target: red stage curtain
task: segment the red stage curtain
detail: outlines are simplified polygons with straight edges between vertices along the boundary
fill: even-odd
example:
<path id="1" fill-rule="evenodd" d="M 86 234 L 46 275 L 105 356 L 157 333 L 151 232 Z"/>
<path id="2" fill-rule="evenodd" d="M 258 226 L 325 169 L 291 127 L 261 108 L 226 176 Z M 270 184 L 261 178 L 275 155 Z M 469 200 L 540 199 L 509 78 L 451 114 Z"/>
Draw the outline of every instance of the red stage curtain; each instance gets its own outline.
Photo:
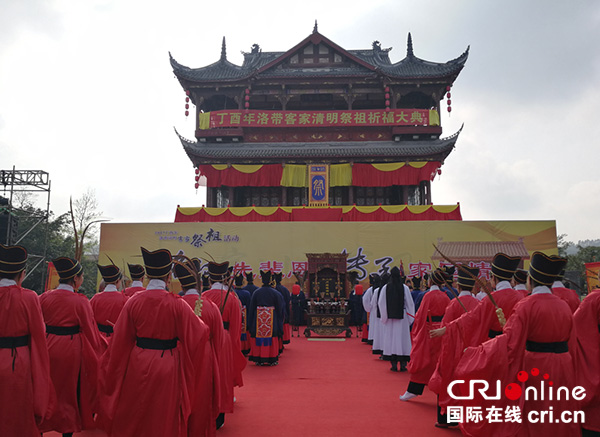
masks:
<path id="1" fill-rule="evenodd" d="M 206 176 L 207 182 L 207 187 L 213 187 L 228 186 L 232 187 L 247 186 L 265 187 L 280 186 L 283 168 L 280 164 L 274 164 L 270 165 L 264 165 L 257 171 L 253 173 L 244 173 L 239 171 L 232 167 L 227 168 L 223 170 L 217 170 L 211 165 L 201 165 L 197 167 L 200 169 L 200 174 Z"/>
<path id="2" fill-rule="evenodd" d="M 377 169 L 371 164 L 366 164 L 354 163 L 352 169 L 352 184 L 355 186 L 370 187 L 374 187 L 398 185 L 417 185 L 422 181 L 433 180 L 438 168 L 441 168 L 441 163 L 436 161 L 434 162 L 429 162 L 421 168 L 415 168 L 408 164 L 394 171 L 381 171 Z"/>

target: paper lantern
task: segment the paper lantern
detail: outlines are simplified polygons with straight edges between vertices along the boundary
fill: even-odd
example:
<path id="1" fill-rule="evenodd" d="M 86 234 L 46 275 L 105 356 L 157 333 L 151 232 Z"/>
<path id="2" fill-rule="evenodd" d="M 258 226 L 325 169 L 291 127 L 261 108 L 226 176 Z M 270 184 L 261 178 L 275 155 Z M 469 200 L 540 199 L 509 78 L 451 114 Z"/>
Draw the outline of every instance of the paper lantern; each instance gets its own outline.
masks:
<path id="1" fill-rule="evenodd" d="M 195 184 L 195 188 L 198 189 L 199 187 L 199 183 L 196 182 Z"/>
<path id="2" fill-rule="evenodd" d="M 198 174 L 200 173 L 200 169 L 199 168 L 195 168 L 195 174 L 199 175 Z"/>
<path id="3" fill-rule="evenodd" d="M 449 100 L 451 98 L 451 94 L 449 91 L 446 96 Z"/>
<path id="4" fill-rule="evenodd" d="M 186 118 L 189 114 L 189 112 L 187 109 L 185 112 L 185 113 Z"/>

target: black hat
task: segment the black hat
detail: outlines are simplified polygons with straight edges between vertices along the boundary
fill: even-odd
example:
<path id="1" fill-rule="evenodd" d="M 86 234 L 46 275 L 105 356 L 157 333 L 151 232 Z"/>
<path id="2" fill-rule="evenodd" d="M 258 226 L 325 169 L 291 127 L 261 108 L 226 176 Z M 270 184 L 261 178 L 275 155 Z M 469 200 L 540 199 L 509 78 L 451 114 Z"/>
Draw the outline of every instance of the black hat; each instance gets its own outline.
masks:
<path id="1" fill-rule="evenodd" d="M 453 278 L 453 277 L 455 270 L 456 269 L 454 265 L 449 265 L 451 266 L 444 266 L 443 269 L 448 278 Z"/>
<path id="2" fill-rule="evenodd" d="M 19 273 L 25 269 L 28 256 L 26 249 L 20 246 L 7 246 L 0 244 L 0 273 L 10 275 Z"/>
<path id="3" fill-rule="evenodd" d="M 241 273 L 239 273 L 235 275 L 234 279 L 235 285 L 236 287 L 240 287 L 243 285 L 244 277 Z"/>
<path id="4" fill-rule="evenodd" d="M 60 278 L 60 279 L 67 280 L 72 278 L 80 274 L 83 270 L 82 265 L 76 260 L 71 258 L 65 257 L 61 257 L 54 260 L 53 261 L 54 266 Z"/>
<path id="5" fill-rule="evenodd" d="M 195 268 L 198 273 L 200 272 L 202 265 L 200 264 L 202 264 L 200 259 L 196 257 L 195 257 L 191 259 L 192 263 L 193 263 Z"/>
<path id="6" fill-rule="evenodd" d="M 208 270 L 210 279 L 214 281 L 222 281 L 227 278 L 228 272 L 229 262 L 226 261 L 222 263 L 218 263 L 210 261 L 208 264 Z"/>
<path id="7" fill-rule="evenodd" d="M 359 272 L 355 270 L 354 270 L 347 272 L 347 276 L 349 283 L 353 286 L 359 282 L 357 280 L 359 276 Z"/>
<path id="8" fill-rule="evenodd" d="M 202 275 L 201 279 L 202 281 L 202 286 L 203 290 L 206 290 L 210 289 L 209 276 L 207 272 L 204 272 Z"/>
<path id="9" fill-rule="evenodd" d="M 514 274 L 513 278 L 514 278 L 516 283 L 519 284 L 525 284 L 527 279 L 528 273 L 526 270 L 522 269 L 517 269 Z"/>
<path id="10" fill-rule="evenodd" d="M 544 285 L 550 285 L 555 281 L 568 260 L 556 256 L 552 257 L 540 252 L 534 252 L 531 258 L 529 270 L 529 276 L 538 283 Z"/>
<path id="11" fill-rule="evenodd" d="M 132 279 L 135 280 L 141 280 L 145 275 L 145 271 L 143 266 L 139 264 L 129 264 L 128 262 L 128 268 Z"/>
<path id="12" fill-rule="evenodd" d="M 504 280 L 510 280 L 513 276 L 521 260 L 521 257 L 512 257 L 507 255 L 503 253 L 497 253 L 494 257 L 492 262 L 491 271 L 493 275 L 499 279 Z"/>
<path id="13" fill-rule="evenodd" d="M 260 273 L 262 281 L 264 286 L 268 286 L 270 284 L 271 280 L 272 274 L 270 270 L 265 271 L 261 270 Z"/>
<path id="14" fill-rule="evenodd" d="M 416 276 L 412 278 L 413 289 L 420 289 L 420 287 L 422 279 L 421 277 L 416 277 Z"/>
<path id="15" fill-rule="evenodd" d="M 182 262 L 174 262 L 174 271 L 175 275 L 180 282 L 182 287 L 186 289 L 193 288 L 197 286 L 197 282 L 195 268 L 194 264 L 187 261 Z"/>
<path id="16" fill-rule="evenodd" d="M 462 289 L 471 290 L 475 284 L 477 278 L 479 274 L 479 269 L 474 267 L 462 266 L 458 269 L 457 283 Z"/>
<path id="17" fill-rule="evenodd" d="M 437 268 L 431 274 L 431 278 L 434 284 L 438 285 L 438 286 L 447 284 L 447 276 L 443 269 Z"/>
<path id="18" fill-rule="evenodd" d="M 116 265 L 112 264 L 104 266 L 99 265 L 97 266 L 100 272 L 102 277 L 107 284 L 114 283 L 123 277 L 120 270 Z"/>
<path id="19" fill-rule="evenodd" d="M 245 273 L 246 279 L 248 284 L 252 284 L 253 282 L 253 275 L 252 271 Z"/>
<path id="20" fill-rule="evenodd" d="M 565 273 L 566 272 L 564 266 L 558 274 L 556 280 L 558 281 L 562 281 L 564 277 Z M 555 259 L 556 258 L 560 258 L 560 257 L 556 255 L 552 255 L 551 258 Z M 566 259 L 565 261 L 565 266 L 566 264 Z"/>
<path id="21" fill-rule="evenodd" d="M 172 257 L 170 251 L 166 249 L 159 249 L 155 251 L 149 251 L 141 246 L 142 254 L 144 261 L 147 276 L 150 278 L 162 278 L 166 276 L 171 272 L 172 266 Z"/>
<path id="22" fill-rule="evenodd" d="M 371 286 L 374 287 L 378 287 L 381 281 L 381 276 L 377 273 L 371 273 L 369 276 L 369 281 Z"/>
<path id="23" fill-rule="evenodd" d="M 281 283 L 282 279 L 282 273 L 280 272 L 278 273 L 273 273 L 273 277 L 276 283 L 279 284 Z"/>

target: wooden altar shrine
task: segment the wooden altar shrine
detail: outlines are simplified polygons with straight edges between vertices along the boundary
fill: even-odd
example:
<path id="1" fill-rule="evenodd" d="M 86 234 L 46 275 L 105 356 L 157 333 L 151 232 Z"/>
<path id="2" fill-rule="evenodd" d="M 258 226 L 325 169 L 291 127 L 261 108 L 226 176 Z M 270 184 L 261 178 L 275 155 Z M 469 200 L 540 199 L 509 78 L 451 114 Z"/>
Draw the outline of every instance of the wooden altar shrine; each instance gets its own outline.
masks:
<path id="1" fill-rule="evenodd" d="M 307 319 L 307 326 L 304 332 L 305 337 L 310 337 L 311 333 L 327 336 L 334 336 L 345 332 L 346 337 L 350 337 L 352 333 L 349 327 L 350 313 L 347 300 L 350 288 L 347 279 L 347 254 L 317 253 L 319 254 L 306 254 L 308 259 L 308 277 L 306 282 L 308 299 Z"/>

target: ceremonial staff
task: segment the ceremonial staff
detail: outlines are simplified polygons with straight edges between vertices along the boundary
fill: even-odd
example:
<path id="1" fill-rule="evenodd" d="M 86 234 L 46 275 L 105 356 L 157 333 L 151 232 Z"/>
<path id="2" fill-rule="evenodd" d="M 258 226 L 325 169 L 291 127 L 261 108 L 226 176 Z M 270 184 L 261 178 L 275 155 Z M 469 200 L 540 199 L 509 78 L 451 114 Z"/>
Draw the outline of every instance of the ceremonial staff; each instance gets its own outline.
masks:
<path id="1" fill-rule="evenodd" d="M 201 284 L 200 280 L 199 273 L 196 269 L 192 260 L 188 257 L 182 254 L 179 254 L 173 257 L 173 262 L 183 267 L 190 275 L 195 278 L 197 288 Z M 201 295 L 200 295 L 194 306 L 194 314 L 201 318 L 203 302 Z M 180 261 L 178 258 L 182 258 L 186 260 L 193 268 Z"/>
<path id="2" fill-rule="evenodd" d="M 483 281 L 479 278 L 470 272 L 461 265 L 452 260 L 442 253 L 434 243 L 433 246 L 440 255 L 447 261 L 460 270 L 465 273 L 474 280 L 487 295 L 496 309 L 496 314 L 502 328 L 506 324 L 506 320 L 503 311 L 497 304 L 492 295 L 492 293 L 487 283 Z M 463 308 L 466 310 L 463 304 Z"/>

